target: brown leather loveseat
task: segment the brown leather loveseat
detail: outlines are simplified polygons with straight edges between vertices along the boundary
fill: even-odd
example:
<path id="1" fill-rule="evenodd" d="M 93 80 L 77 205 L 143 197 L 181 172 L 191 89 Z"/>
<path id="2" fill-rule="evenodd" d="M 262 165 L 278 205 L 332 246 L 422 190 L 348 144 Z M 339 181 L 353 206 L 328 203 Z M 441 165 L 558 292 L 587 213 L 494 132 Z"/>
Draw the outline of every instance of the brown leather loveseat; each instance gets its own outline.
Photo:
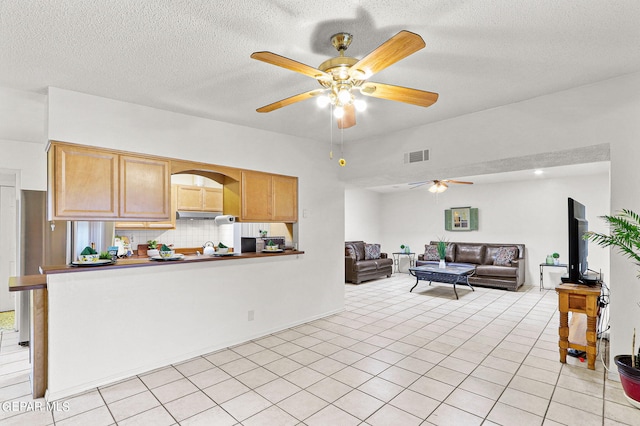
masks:
<path id="1" fill-rule="evenodd" d="M 508 244 L 449 242 L 447 248 L 445 262 L 450 262 L 470 264 L 475 265 L 475 273 L 469 277 L 469 283 L 473 286 L 481 286 L 502 288 L 515 291 L 524 284 L 525 276 L 525 244 Z M 425 245 L 425 253 L 418 255 L 416 266 L 432 263 L 438 263 L 437 254 L 434 259 L 434 251 L 438 241 L 432 241 L 429 245 Z"/>
<path id="2" fill-rule="evenodd" d="M 387 253 L 380 253 L 380 244 L 368 244 L 363 241 L 350 241 L 345 243 L 345 281 L 358 284 L 363 281 L 392 275 L 393 260 L 388 258 Z"/>

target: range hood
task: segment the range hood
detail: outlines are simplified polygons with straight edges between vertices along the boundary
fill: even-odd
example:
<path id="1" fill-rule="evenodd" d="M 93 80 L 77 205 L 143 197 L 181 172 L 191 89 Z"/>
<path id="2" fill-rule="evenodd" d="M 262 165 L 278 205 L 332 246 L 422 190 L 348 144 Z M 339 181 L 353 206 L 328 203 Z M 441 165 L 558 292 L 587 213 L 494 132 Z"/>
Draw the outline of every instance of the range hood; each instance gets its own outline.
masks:
<path id="1" fill-rule="evenodd" d="M 219 216 L 223 214 L 222 212 L 213 212 L 191 211 L 176 211 L 176 219 L 202 220 L 212 220 Z"/>

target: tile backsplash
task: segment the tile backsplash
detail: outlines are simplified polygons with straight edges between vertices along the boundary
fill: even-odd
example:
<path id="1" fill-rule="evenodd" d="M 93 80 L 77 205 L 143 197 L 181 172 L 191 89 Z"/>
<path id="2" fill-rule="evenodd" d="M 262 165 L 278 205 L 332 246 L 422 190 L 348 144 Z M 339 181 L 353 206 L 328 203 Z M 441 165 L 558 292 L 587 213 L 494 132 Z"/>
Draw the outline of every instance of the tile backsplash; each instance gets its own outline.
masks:
<path id="1" fill-rule="evenodd" d="M 221 242 L 230 247 L 233 247 L 234 230 L 240 232 L 242 236 L 259 236 L 259 229 L 270 231 L 271 224 L 253 223 L 241 223 L 216 225 L 214 220 L 176 220 L 176 229 L 170 230 L 138 230 L 116 229 L 116 235 L 129 237 L 132 244 L 133 250 L 137 249 L 137 244 L 145 244 L 150 240 L 156 240 L 161 243 L 170 244 L 177 248 L 185 248 L 202 247 L 206 241 L 211 241 L 216 245 Z"/>

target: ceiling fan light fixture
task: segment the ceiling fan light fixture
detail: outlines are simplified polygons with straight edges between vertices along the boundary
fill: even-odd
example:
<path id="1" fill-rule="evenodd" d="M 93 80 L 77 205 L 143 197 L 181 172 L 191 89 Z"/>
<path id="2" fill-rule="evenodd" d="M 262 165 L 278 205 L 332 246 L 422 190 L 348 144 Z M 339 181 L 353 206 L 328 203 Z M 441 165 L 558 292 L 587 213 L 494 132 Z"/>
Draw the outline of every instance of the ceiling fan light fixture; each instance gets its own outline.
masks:
<path id="1" fill-rule="evenodd" d="M 338 106 L 334 109 L 333 113 L 335 118 L 340 119 L 344 117 L 344 109 L 342 106 Z"/>
<path id="2" fill-rule="evenodd" d="M 367 104 L 364 100 L 360 99 L 357 99 L 353 101 L 353 103 L 355 107 L 358 112 L 362 112 L 366 110 L 367 106 Z"/>
<path id="3" fill-rule="evenodd" d="M 349 87 L 345 85 L 341 86 L 338 90 L 337 96 L 338 100 L 342 105 L 346 105 L 352 101 L 352 95 Z"/>
<path id="4" fill-rule="evenodd" d="M 323 108 L 327 106 L 331 103 L 331 99 L 326 95 L 321 95 L 317 97 L 316 102 L 319 107 Z"/>
<path id="5" fill-rule="evenodd" d="M 447 190 L 448 186 L 444 183 L 440 182 L 436 182 L 438 183 L 434 183 L 429 189 L 429 192 L 434 193 L 441 193 Z"/>

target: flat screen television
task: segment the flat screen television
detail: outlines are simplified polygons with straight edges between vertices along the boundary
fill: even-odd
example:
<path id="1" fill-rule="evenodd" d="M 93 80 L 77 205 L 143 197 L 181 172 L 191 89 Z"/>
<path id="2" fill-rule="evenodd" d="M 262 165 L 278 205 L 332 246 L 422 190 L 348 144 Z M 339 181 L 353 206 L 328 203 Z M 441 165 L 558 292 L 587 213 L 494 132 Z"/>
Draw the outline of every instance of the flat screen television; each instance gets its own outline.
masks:
<path id="1" fill-rule="evenodd" d="M 592 285 L 597 283 L 596 275 L 588 273 L 588 241 L 582 237 L 588 230 L 588 222 L 586 219 L 586 209 L 584 205 L 572 198 L 568 198 L 568 276 L 562 278 L 563 282 Z"/>
<path id="2" fill-rule="evenodd" d="M 575 283 L 579 283 L 583 275 L 587 273 L 588 265 L 587 257 L 588 255 L 588 242 L 582 238 L 583 234 L 588 231 L 588 222 L 586 219 L 586 210 L 584 205 L 572 198 L 568 198 L 568 276 L 569 282 Z"/>

